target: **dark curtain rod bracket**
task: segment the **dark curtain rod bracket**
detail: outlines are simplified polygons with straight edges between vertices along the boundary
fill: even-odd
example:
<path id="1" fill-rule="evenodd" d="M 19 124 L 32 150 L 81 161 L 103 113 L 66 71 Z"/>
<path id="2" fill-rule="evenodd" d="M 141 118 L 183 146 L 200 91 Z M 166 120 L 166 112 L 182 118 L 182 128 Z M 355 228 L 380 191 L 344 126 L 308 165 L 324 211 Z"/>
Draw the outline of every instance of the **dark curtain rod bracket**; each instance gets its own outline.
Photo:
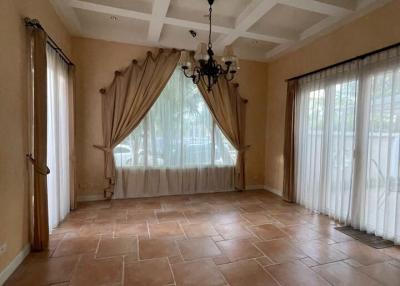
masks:
<path id="1" fill-rule="evenodd" d="M 31 19 L 27 17 L 23 19 L 25 20 L 24 21 L 26 26 L 32 27 L 43 30 L 46 33 L 47 37 L 47 41 L 50 46 L 55 50 L 68 65 L 74 66 L 74 64 L 57 44 L 48 34 L 41 24 L 40 24 L 39 20 L 35 19 Z"/>
<path id="2" fill-rule="evenodd" d="M 287 82 L 292 80 L 296 80 L 306 76 L 314 74 L 328 69 L 332 68 L 357 60 L 361 60 L 369 56 L 385 51 L 390 49 L 395 48 L 400 46 L 400 42 L 383 48 L 366 53 L 349 59 L 333 64 L 329 66 L 318 69 L 301 75 L 290 78 L 285 80 Z"/>

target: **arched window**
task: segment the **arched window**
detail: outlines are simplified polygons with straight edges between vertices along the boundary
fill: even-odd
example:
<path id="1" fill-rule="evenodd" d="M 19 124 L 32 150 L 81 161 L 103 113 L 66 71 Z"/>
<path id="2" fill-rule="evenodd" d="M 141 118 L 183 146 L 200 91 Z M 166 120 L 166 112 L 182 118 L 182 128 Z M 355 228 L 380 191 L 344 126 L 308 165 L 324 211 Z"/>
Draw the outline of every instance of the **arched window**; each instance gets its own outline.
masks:
<path id="1" fill-rule="evenodd" d="M 237 152 L 223 134 L 213 118 L 207 106 L 196 85 L 184 76 L 178 68 L 173 74 L 160 96 L 137 128 L 114 149 L 114 155 L 118 175 L 117 188 L 115 197 L 126 197 L 152 195 L 161 195 L 167 191 L 154 188 L 147 192 L 148 185 L 163 185 L 161 179 L 168 187 L 167 194 L 218 191 L 222 185 L 218 181 L 218 174 L 225 170 L 229 176 L 228 180 L 224 174 L 220 179 L 224 181 L 223 190 L 231 186 L 233 166 L 236 162 Z M 202 176 L 201 172 L 207 172 L 207 183 L 203 186 L 199 185 L 193 189 L 193 185 L 198 183 Z M 129 195 L 130 189 L 126 185 L 129 180 L 136 185 L 135 195 Z M 191 174 L 192 181 L 180 177 L 194 172 L 198 175 Z M 191 186 L 186 189 L 184 181 Z M 183 180 L 182 184 L 175 180 Z M 173 173 L 169 178 L 164 178 Z M 142 186 L 138 188 L 140 181 Z"/>

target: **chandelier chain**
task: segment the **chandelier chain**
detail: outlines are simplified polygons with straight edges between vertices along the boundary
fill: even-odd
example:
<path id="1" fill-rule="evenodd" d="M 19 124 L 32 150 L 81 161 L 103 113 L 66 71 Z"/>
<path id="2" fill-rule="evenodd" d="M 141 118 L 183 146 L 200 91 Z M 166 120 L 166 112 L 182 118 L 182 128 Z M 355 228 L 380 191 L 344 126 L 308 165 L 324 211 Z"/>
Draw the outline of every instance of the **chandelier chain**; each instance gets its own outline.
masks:
<path id="1" fill-rule="evenodd" d="M 211 34 L 212 32 L 212 7 L 210 4 L 209 13 L 209 40 L 208 47 L 211 48 L 212 48 Z"/>
<path id="2" fill-rule="evenodd" d="M 183 72 L 186 77 L 191 78 L 194 84 L 199 84 L 201 79 L 206 84 L 208 92 L 212 90 L 212 86 L 217 83 L 219 78 L 223 78 L 228 81 L 232 81 L 238 69 L 237 60 L 230 49 L 225 48 L 226 52 L 223 53 L 227 56 L 221 60 L 225 63 L 224 68 L 214 57 L 215 55 L 212 49 L 212 5 L 215 0 L 207 0 L 210 5 L 209 10 L 209 24 L 208 47 L 206 43 L 200 43 L 198 50 L 194 58 L 198 62 L 193 68 L 188 52 L 182 52 L 182 56 L 184 59 L 181 65 Z"/>

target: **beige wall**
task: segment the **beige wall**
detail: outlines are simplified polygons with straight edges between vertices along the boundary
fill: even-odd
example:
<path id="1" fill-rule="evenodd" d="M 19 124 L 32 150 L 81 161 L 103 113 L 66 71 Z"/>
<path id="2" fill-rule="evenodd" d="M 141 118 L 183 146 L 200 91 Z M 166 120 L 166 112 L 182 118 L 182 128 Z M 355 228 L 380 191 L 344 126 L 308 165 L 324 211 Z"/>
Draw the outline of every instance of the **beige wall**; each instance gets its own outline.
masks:
<path id="1" fill-rule="evenodd" d="M 0 255 L 0 273 L 23 248 L 28 242 L 28 201 L 27 178 L 25 154 L 27 150 L 27 97 L 28 51 L 26 47 L 26 30 L 22 21 L 23 17 L 38 18 L 49 33 L 67 53 L 71 53 L 70 37 L 61 23 L 47 0 L 0 0 L 0 61 L 1 65 L 0 74 L 0 136 L 1 140 L 0 159 L 0 244 L 7 243 L 7 251 Z"/>
<path id="2" fill-rule="evenodd" d="M 3 66 L 0 70 L 0 136 L 2 141 L 0 152 L 0 243 L 7 243 L 8 247 L 6 252 L 0 256 L 0 271 L 15 257 L 28 242 L 28 214 L 27 177 L 25 155 L 27 148 L 27 63 L 26 34 L 22 19 L 24 17 L 38 18 L 49 33 L 68 55 L 72 55 L 77 67 L 77 100 L 76 105 L 78 180 L 80 196 L 102 195 L 103 179 L 103 161 L 102 153 L 91 146 L 102 142 L 100 97 L 98 90 L 111 82 L 114 71 L 126 66 L 134 58 L 141 60 L 149 48 L 145 47 L 79 38 L 74 38 L 72 41 L 47 0 L 0 0 L 0 62 Z M 247 168 L 247 181 L 249 186 L 266 184 L 271 189 L 282 190 L 282 161 L 285 96 L 286 90 L 285 79 L 300 74 L 400 41 L 400 18 L 397 13 L 400 9 L 400 0 L 395 0 L 390 4 L 331 33 L 302 48 L 268 64 L 246 61 L 241 62 L 241 69 L 237 79 L 242 96 L 248 98 L 247 141 L 251 146 L 246 158 Z"/>
<path id="3" fill-rule="evenodd" d="M 73 52 L 77 67 L 77 120 L 77 156 L 78 192 L 79 196 L 88 198 L 91 196 L 102 195 L 103 181 L 103 153 L 97 149 L 93 148 L 92 144 L 102 144 L 101 115 L 101 99 L 98 91 L 111 83 L 114 71 L 127 66 L 132 59 L 143 60 L 149 48 L 140 46 L 80 38 L 73 38 Z M 264 164 L 264 140 L 266 100 L 265 94 L 266 88 L 266 64 L 246 61 L 241 61 L 241 69 L 237 81 L 240 85 L 241 95 L 249 100 L 248 107 L 247 138 L 247 143 L 252 146 L 247 155 L 247 175 L 248 185 L 262 185 L 264 180 L 263 176 Z"/>
<path id="4" fill-rule="evenodd" d="M 265 183 L 268 188 L 281 192 L 282 188 L 283 172 L 283 144 L 286 86 L 285 79 L 336 63 L 392 44 L 400 42 L 400 19 L 399 15 L 400 9 L 400 1 L 396 0 L 386 5 L 365 16 L 354 21 L 331 33 L 296 51 L 282 57 L 273 62 L 268 65 L 267 114 L 265 165 Z"/>

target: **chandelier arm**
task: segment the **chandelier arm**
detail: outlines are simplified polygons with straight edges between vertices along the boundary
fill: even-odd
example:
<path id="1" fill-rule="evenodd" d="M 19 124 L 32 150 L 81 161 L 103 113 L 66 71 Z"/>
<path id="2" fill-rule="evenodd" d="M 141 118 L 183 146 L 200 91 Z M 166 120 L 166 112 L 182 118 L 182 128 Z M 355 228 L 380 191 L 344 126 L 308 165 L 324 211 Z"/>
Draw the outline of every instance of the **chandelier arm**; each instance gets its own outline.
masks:
<path id="1" fill-rule="evenodd" d="M 199 83 L 200 79 L 200 75 L 198 74 L 194 75 L 193 75 L 192 79 L 194 84 L 198 85 L 197 84 Z"/>
<path id="2" fill-rule="evenodd" d="M 194 84 L 199 84 L 200 80 L 203 80 L 209 92 L 212 91 L 212 87 L 218 82 L 219 78 L 224 77 L 227 81 L 231 81 L 235 76 L 236 71 L 231 64 L 233 62 L 226 61 L 224 66 L 218 63 L 214 58 L 214 52 L 212 49 L 212 6 L 215 0 L 208 0 L 209 6 L 209 24 L 208 47 L 207 52 L 208 56 L 208 60 L 203 55 L 197 61 L 197 65 L 195 66 L 189 71 L 188 67 L 182 67 L 184 74 L 187 78 L 191 78 Z"/>
<path id="3" fill-rule="evenodd" d="M 234 78 L 234 74 L 232 73 L 229 73 L 225 74 L 224 78 L 225 76 L 225 78 L 228 82 L 233 80 Z"/>
<path id="4" fill-rule="evenodd" d="M 226 74 L 229 74 L 230 72 L 231 67 L 231 63 L 226 63 Z"/>
<path id="5" fill-rule="evenodd" d="M 185 76 L 185 77 L 190 78 L 194 77 L 192 76 L 194 75 L 188 75 L 186 71 L 187 69 L 182 68 L 183 72 Z"/>
<path id="6" fill-rule="evenodd" d="M 196 66 L 193 71 L 192 79 L 194 84 L 198 84 L 201 76 L 201 69 L 197 66 Z"/>
<path id="7" fill-rule="evenodd" d="M 227 74 L 228 71 L 223 68 L 221 64 L 218 64 L 218 76 L 219 76 Z"/>

